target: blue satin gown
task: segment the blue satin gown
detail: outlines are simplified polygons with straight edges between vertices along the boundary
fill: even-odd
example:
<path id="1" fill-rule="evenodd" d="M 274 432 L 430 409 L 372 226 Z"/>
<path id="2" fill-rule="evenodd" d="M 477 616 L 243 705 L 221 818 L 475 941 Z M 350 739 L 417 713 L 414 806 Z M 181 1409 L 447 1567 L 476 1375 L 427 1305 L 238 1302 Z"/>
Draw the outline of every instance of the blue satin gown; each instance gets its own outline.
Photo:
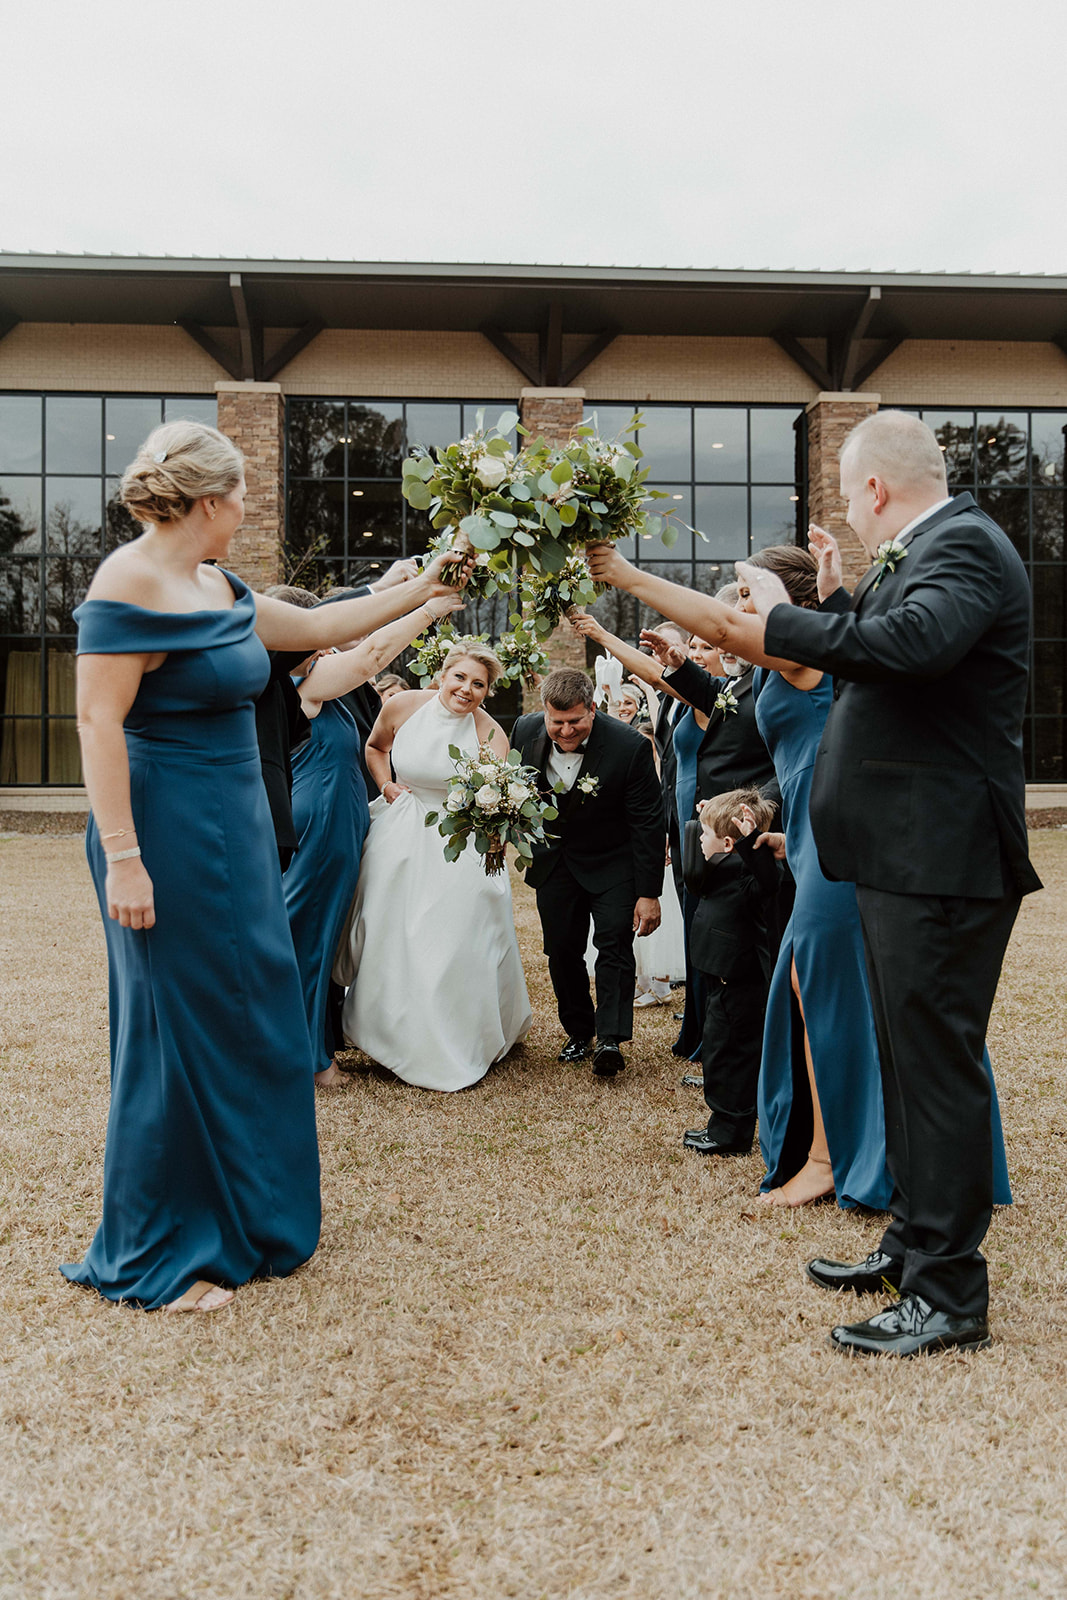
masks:
<path id="1" fill-rule="evenodd" d="M 855 889 L 853 884 L 829 881 L 822 873 L 809 819 L 811 779 L 822 732 L 832 704 L 832 680 L 828 675 L 809 693 L 794 688 L 779 673 L 758 669 L 754 681 L 757 725 L 772 756 L 781 792 L 788 864 L 797 883 L 793 913 L 784 932 L 768 1000 L 758 1098 L 760 1146 L 768 1170 L 762 1185 L 764 1192 L 786 1182 L 803 1163 L 806 1152 L 786 1149 L 795 1080 L 807 1083 L 790 968 L 795 961 L 839 1206 L 887 1209 L 891 1186 L 885 1164 L 884 1114 L 878 1053 Z M 995 1089 L 993 1097 L 994 1186 L 996 1203 L 1010 1203 L 1011 1196 Z"/>
<path id="2" fill-rule="evenodd" d="M 133 817 L 145 867 L 154 883 L 156 925 L 149 931 L 127 929 L 106 917 L 104 854 L 92 816 L 87 829 L 87 854 L 104 920 L 109 966 L 111 1046 L 111 1097 L 104 1165 L 103 1218 L 83 1262 L 60 1269 L 71 1281 L 96 1288 L 102 1296 L 156 1309 L 181 1296 L 199 1278 L 233 1288 L 257 1276 L 289 1274 L 313 1254 L 320 1229 L 319 1167 L 310 1044 L 256 738 L 253 701 L 268 679 L 268 658 L 255 633 L 255 599 L 240 579 L 226 573 L 236 598 L 233 609 L 161 614 L 115 601 L 87 601 L 76 611 L 80 654 L 168 653 L 158 670 L 145 674 L 125 723 Z"/>
<path id="3" fill-rule="evenodd" d="M 293 817 L 300 843 L 283 879 L 284 893 L 301 978 L 316 1072 L 329 1069 L 333 1050 L 343 1042 L 327 1037 L 328 996 L 336 951 L 358 882 L 361 855 L 370 822 L 367 791 L 360 764 L 361 744 L 356 721 L 341 700 L 325 701 L 311 723 L 311 737 L 293 754 Z"/>

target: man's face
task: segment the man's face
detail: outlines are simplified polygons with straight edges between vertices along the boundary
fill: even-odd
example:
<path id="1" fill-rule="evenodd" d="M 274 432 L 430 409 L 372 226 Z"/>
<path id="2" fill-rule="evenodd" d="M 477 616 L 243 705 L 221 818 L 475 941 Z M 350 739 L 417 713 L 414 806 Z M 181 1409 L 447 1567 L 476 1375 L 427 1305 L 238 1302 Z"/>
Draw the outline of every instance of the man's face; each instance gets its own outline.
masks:
<path id="1" fill-rule="evenodd" d="M 580 702 L 564 711 L 547 704 L 544 711 L 546 730 L 550 738 L 565 752 L 572 752 L 589 737 L 595 716 L 595 709 Z"/>
<path id="2" fill-rule="evenodd" d="M 866 475 L 862 465 L 854 452 L 846 451 L 840 462 L 840 492 L 847 505 L 846 520 L 872 559 L 878 546 L 887 535 L 880 515 L 886 503 L 885 489 L 880 479 L 872 475 Z"/>

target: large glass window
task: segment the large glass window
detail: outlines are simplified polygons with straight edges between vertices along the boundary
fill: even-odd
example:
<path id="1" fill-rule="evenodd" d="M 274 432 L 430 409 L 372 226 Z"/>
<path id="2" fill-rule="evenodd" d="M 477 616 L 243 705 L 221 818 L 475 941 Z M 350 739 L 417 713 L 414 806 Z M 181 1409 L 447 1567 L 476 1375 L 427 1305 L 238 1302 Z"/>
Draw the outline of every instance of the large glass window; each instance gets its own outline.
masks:
<path id="1" fill-rule="evenodd" d="M 1027 781 L 1060 782 L 1067 778 L 1067 707 L 1063 701 L 1067 673 L 1067 587 L 1065 583 L 1065 438 L 1067 411 L 948 410 L 939 408 L 910 408 L 931 426 L 945 455 L 951 492 L 969 491 L 1008 536 L 1027 565 L 1034 595 L 1034 638 L 1030 692 L 1024 726 Z"/>
<path id="2" fill-rule="evenodd" d="M 515 401 L 405 401 L 362 399 L 339 400 L 291 398 L 287 405 L 287 550 L 297 582 L 314 588 L 370 581 L 396 558 L 424 553 L 433 532 L 427 517 L 408 506 L 400 494 L 402 460 L 413 446 L 445 446 L 475 428 L 478 410 L 483 410 L 488 424 L 515 407 Z"/>
<path id="3" fill-rule="evenodd" d="M 214 397 L 121 396 L 18 393 L 0 396 L 0 785 L 79 784 L 82 778 L 75 727 L 74 662 L 76 632 L 72 614 L 83 599 L 101 556 L 139 531 L 118 501 L 118 477 L 147 434 L 162 422 L 187 419 L 216 425 L 217 407 Z"/>
<path id="4" fill-rule="evenodd" d="M 679 520 L 678 538 L 669 549 L 660 538 L 643 538 L 635 551 L 629 541 L 619 546 L 629 558 L 671 580 L 711 595 L 734 578 L 734 563 L 761 547 L 781 543 L 795 544 L 806 525 L 804 411 L 796 406 L 646 405 L 611 405 L 588 407 L 587 422 L 595 419 L 601 434 L 620 437 L 635 411 L 641 411 L 645 426 L 635 436 L 645 454 L 641 464 L 652 468 L 648 483 L 670 497 L 652 504 L 653 513 L 673 512 Z M 597 613 L 612 632 L 631 639 L 654 619 L 626 597 L 612 592 L 597 602 Z"/>

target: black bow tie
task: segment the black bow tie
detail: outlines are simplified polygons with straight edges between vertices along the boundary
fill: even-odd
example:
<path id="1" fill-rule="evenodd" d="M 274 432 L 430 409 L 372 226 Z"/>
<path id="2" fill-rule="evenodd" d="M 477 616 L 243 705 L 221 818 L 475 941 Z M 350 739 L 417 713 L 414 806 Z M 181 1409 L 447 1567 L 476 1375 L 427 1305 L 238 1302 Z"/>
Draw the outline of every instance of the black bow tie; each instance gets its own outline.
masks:
<path id="1" fill-rule="evenodd" d="M 574 754 L 581 754 L 585 752 L 587 748 L 587 743 L 580 744 L 575 750 L 571 751 L 564 750 L 557 742 L 552 741 L 553 747 L 557 753 L 569 755 Z"/>

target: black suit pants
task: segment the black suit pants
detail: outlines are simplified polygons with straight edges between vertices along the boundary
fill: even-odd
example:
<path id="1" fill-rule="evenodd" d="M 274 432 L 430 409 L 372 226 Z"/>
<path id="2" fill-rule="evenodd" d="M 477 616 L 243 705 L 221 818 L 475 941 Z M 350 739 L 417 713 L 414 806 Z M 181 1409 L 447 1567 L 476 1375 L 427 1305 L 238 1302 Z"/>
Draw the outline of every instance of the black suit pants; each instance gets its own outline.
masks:
<path id="1" fill-rule="evenodd" d="M 594 892 L 580 886 L 562 859 L 535 892 L 550 975 L 557 1002 L 559 1020 L 567 1036 L 625 1039 L 631 1039 L 636 972 L 633 919 L 636 897 L 633 881 L 626 875 L 606 889 Z M 595 968 L 596 1005 L 592 1001 L 585 959 L 591 920 L 597 954 Z"/>
<path id="2" fill-rule="evenodd" d="M 980 1247 L 992 1215 L 993 1178 L 990 1083 L 982 1061 L 985 1037 L 1003 958 L 1022 897 L 1015 891 L 999 900 L 897 894 L 859 886 L 858 893 L 884 1093 L 887 1164 L 892 1184 L 890 1224 L 880 1248 L 903 1263 L 902 1288 L 914 1290 L 939 1310 L 965 1316 L 984 1315 L 988 1304 L 988 1273 Z"/>
<path id="3" fill-rule="evenodd" d="M 755 1129 L 757 1090 L 761 1060 L 768 982 L 759 953 L 753 950 L 728 980 L 713 974 L 701 973 L 706 989 L 706 1005 L 702 1041 L 703 1090 L 705 1102 L 714 1117 L 727 1118 L 737 1132 Z"/>

